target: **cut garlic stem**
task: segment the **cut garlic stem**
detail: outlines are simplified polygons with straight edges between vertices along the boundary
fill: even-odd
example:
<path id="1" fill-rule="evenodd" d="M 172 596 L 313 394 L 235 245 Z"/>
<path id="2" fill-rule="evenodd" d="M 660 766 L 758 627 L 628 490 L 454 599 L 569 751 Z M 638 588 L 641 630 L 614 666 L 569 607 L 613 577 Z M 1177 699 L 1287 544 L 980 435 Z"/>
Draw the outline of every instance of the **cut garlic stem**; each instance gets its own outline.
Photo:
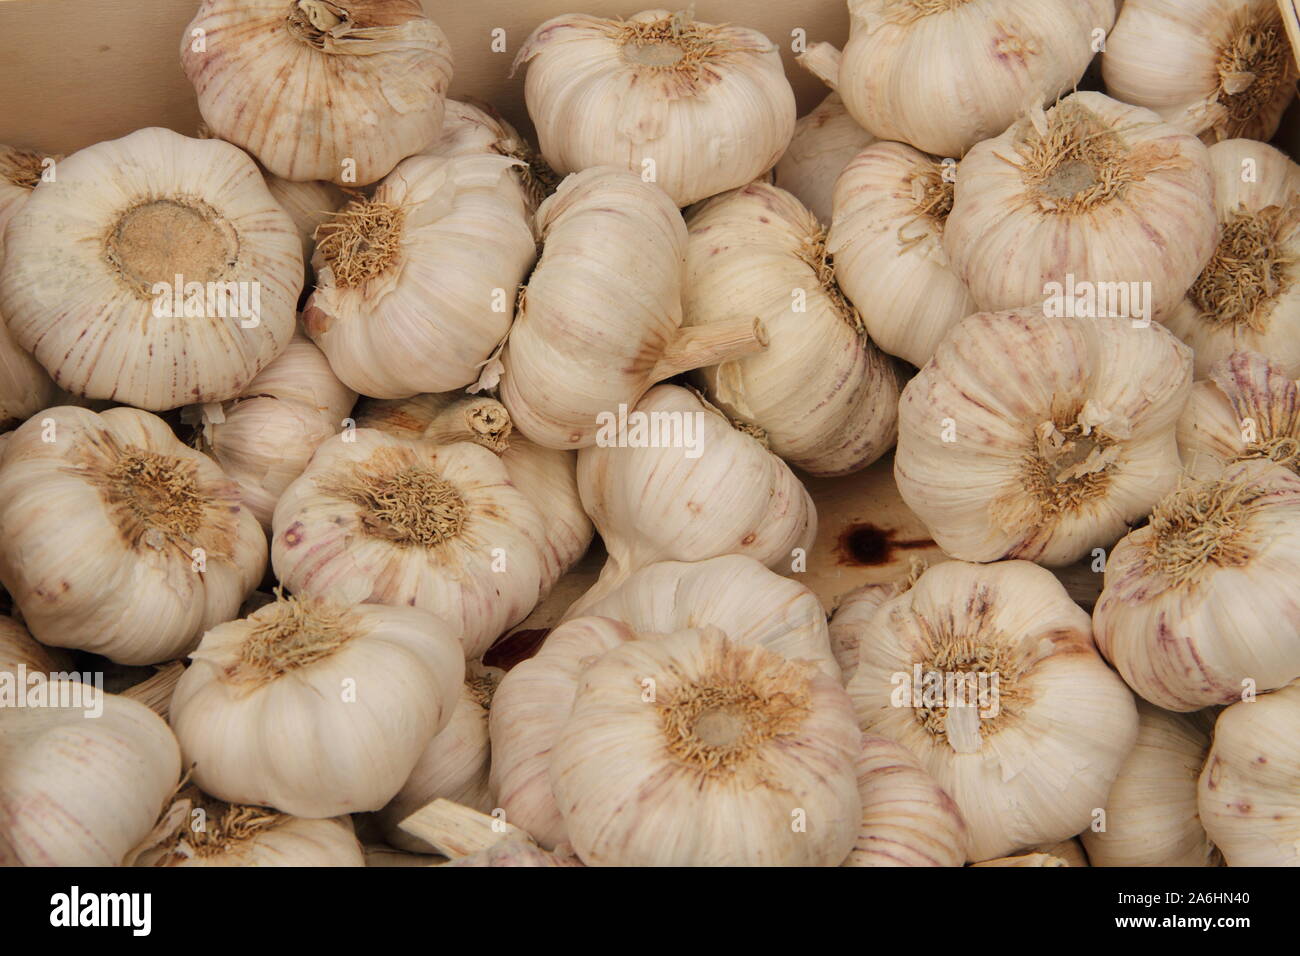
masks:
<path id="1" fill-rule="evenodd" d="M 668 345 L 652 373 L 652 381 L 662 381 L 685 372 L 739 358 L 765 350 L 770 340 L 760 318 L 739 318 L 704 325 L 682 328 Z"/>
<path id="2" fill-rule="evenodd" d="M 399 825 L 402 830 L 431 845 L 440 853 L 452 859 L 468 856 L 502 842 L 517 840 L 532 841 L 526 832 L 502 820 L 440 797 L 404 819 Z"/>

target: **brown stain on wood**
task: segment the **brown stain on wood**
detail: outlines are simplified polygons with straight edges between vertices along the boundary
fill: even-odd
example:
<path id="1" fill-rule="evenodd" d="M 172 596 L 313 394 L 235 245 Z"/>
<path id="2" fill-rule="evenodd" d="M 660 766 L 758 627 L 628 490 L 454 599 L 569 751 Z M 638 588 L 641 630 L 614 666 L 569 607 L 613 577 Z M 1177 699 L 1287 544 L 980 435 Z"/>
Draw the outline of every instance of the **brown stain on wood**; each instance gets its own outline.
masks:
<path id="1" fill-rule="evenodd" d="M 888 564 L 893 560 L 897 551 L 921 549 L 935 546 L 929 538 L 899 539 L 895 537 L 899 532 L 866 523 L 857 523 L 849 526 L 839 535 L 836 548 L 837 564 L 849 566 L 879 566 Z"/>

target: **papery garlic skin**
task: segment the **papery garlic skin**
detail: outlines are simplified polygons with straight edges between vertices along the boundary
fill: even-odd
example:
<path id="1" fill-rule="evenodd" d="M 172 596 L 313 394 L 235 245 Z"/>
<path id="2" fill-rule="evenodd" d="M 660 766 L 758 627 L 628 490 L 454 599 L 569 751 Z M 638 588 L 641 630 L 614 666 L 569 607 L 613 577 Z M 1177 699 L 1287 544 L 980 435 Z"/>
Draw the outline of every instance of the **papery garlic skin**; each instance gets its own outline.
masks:
<path id="1" fill-rule="evenodd" d="M 381 808 L 399 791 L 426 745 L 450 721 L 463 679 L 463 658 L 455 630 L 436 616 L 414 608 L 364 604 L 348 608 L 308 599 L 294 598 L 266 606 L 245 619 L 224 624 L 207 633 L 177 685 L 171 704 L 171 721 L 187 763 L 194 763 L 194 781 L 203 791 L 228 802 L 275 808 L 290 815 L 315 819 Z"/>
<path id="2" fill-rule="evenodd" d="M 1069 564 L 1096 548 L 1109 546 L 1176 484 L 1181 470 L 1174 429 L 1191 387 L 1190 351 L 1156 323 L 1140 329 L 1128 320 L 1108 318 L 1048 318 L 1039 308 L 969 316 L 941 343 L 933 359 L 905 387 L 900 404 L 900 431 L 894 469 L 900 492 L 946 553 L 969 562 L 1021 557 L 1052 566 Z"/>
<path id="3" fill-rule="evenodd" d="M 516 294 L 534 259 L 535 247 L 523 196 L 510 170 L 519 162 L 496 154 L 453 157 L 416 156 L 404 161 L 378 186 L 372 198 L 355 200 L 318 230 L 313 262 L 319 281 L 303 313 L 303 327 L 325 354 L 339 379 L 359 393 L 378 398 L 402 398 L 421 392 L 444 392 L 471 384 L 510 328 Z"/>
<path id="4" fill-rule="evenodd" d="M 843 296 L 827 253 L 825 232 L 812 214 L 789 193 L 757 181 L 706 203 L 690 212 L 684 324 L 708 329 L 742 314 L 760 317 L 770 345 L 760 353 L 699 369 L 693 376 L 711 400 L 733 418 L 762 429 L 773 451 L 813 475 L 849 474 L 871 464 L 893 444 L 896 433 L 896 404 L 899 384 L 893 364 L 865 336 L 860 315 Z"/>
<path id="5" fill-rule="evenodd" d="M 1300 788 L 1300 685 L 1295 684 L 1251 700 L 1235 703 L 1220 714 L 1214 728 L 1213 743 L 1198 785 L 1199 813 L 1208 834 L 1222 852 L 1228 866 L 1300 867 L 1300 808 L 1295 797 Z"/>
<path id="6" fill-rule="evenodd" d="M 938 156 L 960 157 L 968 148 L 1005 130 L 1027 108 L 1041 106 L 1074 89 L 1094 55 L 1097 30 L 1103 38 L 1115 20 L 1115 0 L 957 0 L 948 3 L 923 0 L 849 0 L 851 32 L 840 63 L 836 88 L 861 126 L 882 140 L 901 141 Z"/>
<path id="7" fill-rule="evenodd" d="M 1137 743 L 1126 760 L 1106 800 L 1100 829 L 1095 823 L 1080 835 L 1093 866 L 1110 867 L 1219 866 L 1219 857 L 1198 817 L 1197 784 L 1209 750 L 1213 716 L 1204 714 L 1173 714 L 1138 700 L 1139 730 Z"/>
<path id="8" fill-rule="evenodd" d="M 539 600 L 545 530 L 536 508 L 513 484 L 503 463 L 487 449 L 465 442 L 444 446 L 388 436 L 374 429 L 359 429 L 323 442 L 304 473 L 281 496 L 273 516 L 272 561 L 278 578 L 290 591 L 347 604 L 361 602 L 421 608 L 441 616 L 459 632 L 467 659 L 476 659 L 507 629 L 522 620 Z"/>
<path id="9" fill-rule="evenodd" d="M 610 650 L 581 672 L 570 717 L 560 730 L 550 758 L 550 781 L 575 851 L 588 866 L 839 865 L 852 848 L 861 812 L 855 765 L 860 739 L 849 698 L 836 680 L 807 662 L 793 662 L 765 649 L 728 640 L 719 629 L 707 627 L 647 640 L 630 641 Z"/>
<path id="10" fill-rule="evenodd" d="M 849 867 L 960 867 L 966 862 L 969 837 L 965 823 L 956 804 L 922 767 L 907 749 L 886 738 L 864 735 L 857 765 L 859 790 L 863 806 L 862 821 L 854 848 L 842 865 Z"/>
<path id="11" fill-rule="evenodd" d="M 296 303 L 304 277 L 299 238 L 289 217 L 272 198 L 256 165 L 239 149 L 222 141 L 191 139 L 158 127 L 83 149 L 59 162 L 56 180 L 42 183 L 12 217 L 6 232 L 6 256 L 0 275 L 0 306 L 15 340 L 44 366 L 58 385 L 76 394 L 159 410 L 235 397 L 287 344 L 294 329 Z"/>
<path id="12" fill-rule="evenodd" d="M 442 128 L 435 140 L 423 150 L 423 154 L 443 157 L 485 154 L 504 155 L 521 161 L 525 165 L 511 167 L 521 189 L 530 215 L 559 182 L 559 177 L 523 136 L 488 104 L 477 101 L 460 101 L 448 99 Z"/>
<path id="13" fill-rule="evenodd" d="M 1215 144 L 1208 152 L 1212 168 L 1216 214 L 1221 225 L 1221 237 L 1213 255 L 1164 323 L 1194 350 L 1197 377 L 1207 377 L 1211 368 L 1237 350 L 1259 351 L 1281 366 L 1291 378 L 1300 378 L 1300 218 L 1300 167 L 1278 149 L 1252 140 L 1235 139 Z"/>
<path id="14" fill-rule="evenodd" d="M 136 409 L 114 408 L 99 414 L 67 406 L 51 409 L 24 424 L 7 443 L 0 478 L 0 580 L 12 594 L 34 636 L 44 644 L 88 650 L 124 664 L 145 664 L 175 659 L 191 650 L 205 630 L 234 617 L 241 603 L 260 581 L 266 566 L 266 539 L 252 514 L 240 505 L 239 489 L 210 458 L 179 442 L 163 419 Z"/>
<path id="15" fill-rule="evenodd" d="M 1171 313 L 1211 257 L 1220 236 L 1213 206 L 1211 165 L 1205 146 L 1192 135 L 1162 123 L 1156 114 L 1089 91 L 1070 95 L 1048 110 L 1029 113 L 1000 135 L 974 146 L 961 162 L 954 202 L 942 239 L 953 269 L 982 310 L 1013 309 L 1064 297 L 1063 305 L 1097 314 L 1161 321 Z M 1100 301 L 1077 305 L 1070 290 L 1083 294 L 1088 282 Z"/>
<path id="16" fill-rule="evenodd" d="M 363 186 L 381 179 L 401 160 L 418 152 L 436 135 L 442 123 L 445 94 L 452 75 L 451 49 L 440 28 L 425 16 L 419 0 L 205 0 L 181 37 L 181 66 L 196 91 L 202 117 L 215 134 L 249 151 L 274 174 L 290 180 L 326 180 L 340 185 Z"/>
<path id="17" fill-rule="evenodd" d="M 888 737 L 910 750 L 959 807 L 971 833 L 970 859 L 987 860 L 1033 845 L 1067 839 L 1090 825 L 1137 738 L 1138 720 L 1132 694 L 1095 651 L 1088 617 L 1050 572 L 1024 560 L 976 565 L 953 561 L 930 567 L 911 589 L 881 606 L 861 639 L 861 660 L 849 687 L 864 733 Z"/>
<path id="18" fill-rule="evenodd" d="M 1277 130 L 1284 112 L 1295 97 L 1295 82 L 1300 76 L 1276 0 L 1131 0 L 1124 8 L 1107 40 L 1101 64 L 1107 91 L 1117 99 L 1154 110 L 1168 122 L 1212 142 L 1239 137 L 1269 140 Z"/>
<path id="19" fill-rule="evenodd" d="M 137 866 L 170 867 L 363 867 L 365 859 L 350 818 L 345 816 L 326 819 L 302 819 L 259 807 L 237 806 L 209 800 L 199 802 L 205 814 L 203 830 L 195 831 L 191 825 L 191 800 L 178 801 L 184 814 L 179 821 L 180 830 L 160 846 L 143 851 L 133 863 Z"/>
<path id="20" fill-rule="evenodd" d="M 1300 565 L 1300 476 L 1271 461 L 1249 460 L 1232 465 L 1213 478 L 1187 483 L 1157 504 L 1148 525 L 1129 534 L 1113 548 L 1106 563 L 1105 586 L 1093 613 L 1097 645 L 1137 694 L 1165 710 L 1185 712 L 1241 699 L 1243 693 L 1278 689 L 1300 676 L 1300 595 L 1294 585 L 1295 568 Z"/>
<path id="21" fill-rule="evenodd" d="M 26 706 L 9 709 L 0 722 L 0 866 L 116 866 L 149 833 L 181 774 L 181 759 L 177 741 L 162 719 L 140 703 L 61 679 L 44 685 L 51 698 L 61 701 L 61 706 Z"/>
<path id="22" fill-rule="evenodd" d="M 876 142 L 876 138 L 862 128 L 847 110 L 839 93 L 830 93 L 809 113 L 797 120 L 793 138 L 774 170 L 774 185 L 794 195 L 827 228 L 831 226 L 833 194 L 837 179 L 852 159 L 864 148 Z"/>
<path id="23" fill-rule="evenodd" d="M 738 430 L 686 388 L 664 384 L 649 391 L 629 417 L 640 415 L 650 424 L 651 447 L 633 446 L 620 447 L 598 435 L 597 446 L 580 450 L 576 478 L 584 507 L 601 536 L 610 557 L 597 583 L 575 606 L 579 609 L 609 592 L 638 569 L 662 560 L 697 561 L 728 553 L 744 554 L 780 571 L 790 567 L 798 549 L 807 553 L 816 537 L 817 517 L 812 499 L 789 467 L 750 435 Z M 656 428 L 655 422 L 667 422 L 667 430 Z"/>
<path id="24" fill-rule="evenodd" d="M 529 114 L 537 128 L 541 152 L 554 170 L 563 174 L 598 166 L 616 166 L 640 174 L 646 173 L 680 207 L 751 181 L 773 166 L 791 141 L 796 121 L 795 99 L 782 65 L 778 47 L 759 32 L 741 27 L 694 22 L 685 14 L 656 9 L 643 11 L 623 21 L 573 13 L 548 20 L 536 28 L 516 56 L 515 69 L 527 63 L 525 97 Z"/>
<path id="25" fill-rule="evenodd" d="M 920 368 L 933 354 L 939 342 L 958 321 L 979 310 L 962 280 L 956 274 L 943 247 L 944 228 L 952 206 L 958 166 L 951 162 L 944 164 L 902 143 L 877 143 L 857 153 L 844 169 L 834 187 L 833 220 L 825 247 L 835 260 L 837 281 L 861 315 L 866 331 L 881 349 Z"/>

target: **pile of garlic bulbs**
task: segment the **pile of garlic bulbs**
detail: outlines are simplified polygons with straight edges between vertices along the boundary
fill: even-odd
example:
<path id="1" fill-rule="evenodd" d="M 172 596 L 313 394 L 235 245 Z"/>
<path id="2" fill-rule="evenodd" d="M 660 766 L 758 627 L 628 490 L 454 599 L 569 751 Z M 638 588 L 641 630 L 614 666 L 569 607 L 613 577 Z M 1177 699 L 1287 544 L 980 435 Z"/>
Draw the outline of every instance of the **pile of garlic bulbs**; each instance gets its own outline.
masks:
<path id="1" fill-rule="evenodd" d="M 1272 138 L 1300 78 L 1287 20 L 1270 0 L 803 0 L 778 16 L 847 7 L 846 34 L 806 38 L 654 8 L 616 19 L 535 2 L 531 32 L 456 51 L 419 0 L 202 0 L 181 41 L 181 66 L 205 125 L 197 137 L 154 126 L 53 156 L 28 143 L 0 147 L 0 586 L 0 866 L 1300 866 L 1300 166 Z M 847 513 L 857 522 L 906 519 L 928 533 L 926 562 L 883 556 L 869 576 L 840 560 Z M 522 103 L 483 103 L 463 81 L 492 71 L 521 73 Z M 796 98 L 795 62 L 831 88 Z M 126 667 L 136 683 L 105 691 L 103 677 Z"/>

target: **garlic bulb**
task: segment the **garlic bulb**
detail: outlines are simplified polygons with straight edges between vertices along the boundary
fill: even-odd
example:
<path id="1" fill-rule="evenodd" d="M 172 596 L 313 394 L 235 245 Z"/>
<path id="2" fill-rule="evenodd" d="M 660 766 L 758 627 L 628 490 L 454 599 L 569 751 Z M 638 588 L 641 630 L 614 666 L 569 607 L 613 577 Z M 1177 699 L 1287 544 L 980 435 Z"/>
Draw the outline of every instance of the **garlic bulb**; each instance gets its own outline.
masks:
<path id="1" fill-rule="evenodd" d="M 1213 744 L 1198 787 L 1200 817 L 1209 835 L 1222 852 L 1229 866 L 1300 866 L 1300 813 L 1295 796 L 1300 790 L 1300 754 L 1296 745 L 1300 738 L 1300 684 L 1294 684 L 1254 700 L 1235 703 L 1220 715 L 1214 727 Z"/>
<path id="2" fill-rule="evenodd" d="M 603 164 L 627 169 L 658 185 L 680 207 L 749 182 L 773 166 L 791 141 L 796 121 L 795 97 L 784 72 L 777 46 L 759 32 L 741 27 L 694 22 L 688 14 L 655 9 L 621 20 L 574 14 L 551 18 L 537 27 L 517 54 L 515 66 L 527 64 L 525 95 L 528 112 L 537 128 L 541 151 L 555 171 L 567 174 Z"/>
<path id="3" fill-rule="evenodd" d="M 1214 142 L 1239 136 L 1268 141 L 1277 130 L 1283 113 L 1295 96 L 1295 82 L 1300 76 L 1276 0 L 1131 0 L 1124 8 L 1107 40 L 1101 68 L 1107 89 L 1115 98 L 1156 111 L 1165 121 Z"/>
<path id="4" fill-rule="evenodd" d="M 9 220 L 47 174 L 47 169 L 54 166 L 58 158 L 37 151 L 0 144 L 0 260 L 3 260 L 5 227 Z"/>
<path id="5" fill-rule="evenodd" d="M 1246 140 L 1231 140 L 1210 146 L 1216 212 L 1223 231 L 1217 248 L 1180 303 L 1164 321 L 1195 353 L 1197 377 L 1206 377 L 1211 367 L 1238 349 L 1262 352 L 1294 378 L 1300 376 L 1300 264 L 1300 166 L 1267 144 Z"/>
<path id="6" fill-rule="evenodd" d="M 1227 465 L 1247 459 L 1269 459 L 1300 473 L 1300 385 L 1265 356 L 1251 352 L 1236 352 L 1210 369 L 1210 380 L 1194 383 L 1190 400 L 1178 424 L 1179 449 L 1189 473 L 1198 478 L 1213 478 Z"/>
<path id="7" fill-rule="evenodd" d="M 972 867 L 1066 867 L 1070 865 L 1063 859 L 1054 855 L 1039 852 L 1015 856 L 1005 857 L 974 863 Z"/>
<path id="8" fill-rule="evenodd" d="M 884 584 L 866 584 L 843 595 L 836 602 L 828 627 L 831 648 L 847 685 L 857 667 L 860 655 L 860 643 L 866 624 L 881 605 L 909 589 L 926 569 L 925 562 L 913 558 L 911 572 L 900 580 Z"/>
<path id="9" fill-rule="evenodd" d="M 1058 858 L 1068 867 L 1086 867 L 1091 866 L 1089 860 L 1078 837 L 1056 843 L 1033 848 L 1031 852 L 1040 853 Z"/>
<path id="10" fill-rule="evenodd" d="M 1025 560 L 976 565 L 953 561 L 928 568 L 909 590 L 881 606 L 862 634 L 860 664 L 848 687 L 864 733 L 885 736 L 909 749 L 957 804 L 970 830 L 972 860 L 987 860 L 1032 845 L 1063 840 L 1083 830 L 1105 798 L 1137 736 L 1138 720 L 1131 693 L 1094 650 L 1088 617 L 1050 572 Z"/>
<path id="11" fill-rule="evenodd" d="M 85 148 L 58 163 L 57 180 L 41 184 L 11 218 L 6 234 L 6 254 L 0 274 L 0 308 L 17 343 L 33 354 L 60 386 L 76 394 L 158 410 L 234 398 L 287 344 L 294 328 L 296 303 L 304 275 L 299 241 L 291 220 L 272 198 L 256 165 L 240 150 L 222 141 L 189 139 L 165 129 L 151 128 Z"/>
<path id="12" fill-rule="evenodd" d="M 436 616 L 414 608 L 358 605 L 349 608 L 296 596 L 267 606 L 247 617 L 210 630 L 191 657 L 194 663 L 179 679 L 171 704 L 171 721 L 187 763 L 194 763 L 194 781 L 203 791 L 228 802 L 274 808 L 290 815 L 315 819 L 381 808 L 398 792 L 427 744 L 450 720 L 465 672 L 455 630 Z"/>
<path id="13" fill-rule="evenodd" d="M 303 254 L 304 263 L 310 265 L 314 250 L 316 230 L 347 202 L 347 194 L 331 183 L 320 181 L 291 181 L 268 173 L 265 178 L 268 189 L 275 200 L 290 217 L 298 233 Z"/>
<path id="14" fill-rule="evenodd" d="M 54 680 L 40 685 L 49 696 L 44 707 L 32 704 L 11 709 L 0 722 L 0 866 L 117 866 L 149 832 L 180 776 L 181 760 L 177 743 L 164 721 L 142 704 L 74 681 Z"/>
<path id="15" fill-rule="evenodd" d="M 578 859 L 570 854 L 546 851 L 529 842 L 521 840 L 501 841 L 481 851 L 451 861 L 441 865 L 451 867 L 579 867 L 583 865 Z"/>
<path id="16" fill-rule="evenodd" d="M 524 163 L 510 168 L 523 192 L 530 215 L 559 182 L 559 178 L 525 138 L 488 104 L 475 101 L 464 102 L 448 99 L 442 128 L 438 136 L 422 153 L 428 155 L 447 157 L 466 155 L 491 154 L 508 156 Z"/>
<path id="17" fill-rule="evenodd" d="M 756 182 L 705 203 L 690 213 L 686 288 L 683 307 L 687 327 L 721 328 L 738 313 L 759 316 L 772 345 L 762 353 L 702 368 L 694 375 L 710 399 L 732 417 L 764 430 L 773 451 L 811 474 L 832 475 L 861 470 L 882 455 L 895 442 L 898 381 L 894 368 L 864 334 L 861 317 L 841 292 L 827 249 L 825 232 L 815 219 L 792 195 L 766 183 Z"/>
<path id="18" fill-rule="evenodd" d="M 1115 546 L 1106 564 L 1105 586 L 1094 612 L 1097 645 L 1137 694 L 1165 710 L 1185 712 L 1241 699 L 1243 693 L 1280 688 L 1300 676 L 1300 595 L 1294 586 L 1295 569 L 1300 563 L 1300 476 L 1270 461 L 1251 460 L 1232 465 L 1213 478 L 1186 483 L 1157 504 L 1148 525 L 1129 534 Z"/>
<path id="19" fill-rule="evenodd" d="M 880 139 L 901 141 L 935 155 L 959 157 L 978 142 L 1000 134 L 1025 108 L 1042 106 L 1074 88 L 1094 55 L 1093 37 L 1110 29 L 1115 19 L 1115 0 L 1042 0 L 1028 3 L 1015 0 L 849 0 L 852 29 L 835 77 L 829 77 L 860 124 Z"/>
<path id="20" fill-rule="evenodd" d="M 253 379 L 243 395 L 224 403 L 193 408 L 202 424 L 202 445 L 221 466 L 224 472 L 239 485 L 242 503 L 268 531 L 275 504 L 286 487 L 302 473 L 319 443 L 340 431 L 357 395 L 337 380 L 323 354 L 306 337 L 296 333 L 286 350 Z"/>
<path id="21" fill-rule="evenodd" d="M 440 797 L 488 814 L 495 806 L 489 787 L 490 753 L 488 719 L 493 693 L 506 672 L 474 661 L 466 664 L 466 676 L 459 699 L 446 727 L 434 737 L 424 749 L 406 782 L 379 815 L 388 843 L 413 853 L 437 852 L 433 847 L 402 830 L 398 825 L 411 814 Z"/>
<path id="22" fill-rule="evenodd" d="M 837 179 L 848 164 L 862 149 L 877 141 L 850 116 L 839 94 L 831 92 L 811 111 L 796 122 L 794 135 L 787 149 L 776 166 L 774 184 L 797 198 L 826 227 L 830 226 L 832 218 L 832 197 Z"/>
<path id="23" fill-rule="evenodd" d="M 1161 122 L 1158 115 L 1090 91 L 1069 95 L 1050 110 L 1032 112 L 1001 135 L 974 146 L 962 161 L 953 205 L 942 238 L 951 265 L 982 310 L 1013 309 L 1053 300 L 1069 314 L 1108 315 L 1162 321 L 1175 307 L 1211 257 L 1220 236 L 1212 202 L 1214 185 L 1206 147 L 1193 136 Z"/>
<path id="24" fill-rule="evenodd" d="M 1037 308 L 1012 312 L 976 314 L 962 321 L 940 345 L 932 361 L 905 387 L 900 404 L 900 434 L 894 469 L 900 493 L 947 554 L 968 561 L 992 561 L 1007 557 L 1031 559 L 1049 565 L 1067 565 L 1099 546 L 1109 546 L 1176 484 L 1181 470 L 1174 429 L 1191 387 L 1191 352 L 1157 324 L 1135 329 L 1130 321 L 1110 318 L 1048 318 Z"/>
<path id="25" fill-rule="evenodd" d="M 34 640 L 23 625 L 12 617 L 0 614 L 0 675 L 18 675 L 20 665 L 30 672 L 37 672 L 48 674 L 68 670 L 71 662 L 68 654 L 60 649 L 47 647 Z"/>
<path id="26" fill-rule="evenodd" d="M 961 867 L 966 860 L 969 837 L 965 823 L 954 801 L 921 767 L 914 756 L 903 747 L 883 737 L 864 736 L 857 763 L 859 790 L 863 807 L 862 821 L 854 848 L 842 865 L 853 867 Z"/>
<path id="27" fill-rule="evenodd" d="M 952 268 L 943 246 L 944 227 L 952 207 L 958 167 L 950 162 L 947 166 L 901 143 L 877 143 L 861 151 L 848 163 L 835 186 L 832 224 L 826 248 L 835 259 L 839 284 L 860 312 L 865 329 L 880 348 L 919 367 L 928 362 L 939 342 L 959 320 L 979 310 L 972 297 Z"/>
<path id="28" fill-rule="evenodd" d="M 419 151 L 439 132 L 452 66 L 451 50 L 441 29 L 424 15 L 419 0 L 204 0 L 182 37 L 181 66 L 195 88 L 202 117 L 215 134 L 249 151 L 275 175 L 292 180 L 324 180 L 344 185 L 368 185 L 387 175 L 400 160 Z"/>
<path id="29" fill-rule="evenodd" d="M 515 321 L 502 356 L 501 398 L 519 431 L 533 441 L 551 448 L 578 448 L 593 445 L 603 416 L 618 415 L 620 404 L 631 408 L 653 384 L 682 372 L 763 347 L 767 339 L 753 316 L 744 316 L 704 329 L 683 330 L 681 300 L 687 233 L 680 215 L 666 195 L 630 173 L 602 166 L 569 176 L 538 209 L 535 230 L 544 243 L 542 254 L 520 298 Z"/>
<path id="30" fill-rule="evenodd" d="M 503 156 L 470 155 L 450 158 L 416 156 L 404 161 L 378 186 L 373 197 L 353 200 L 319 229 L 313 262 L 319 281 L 303 313 L 304 328 L 329 359 L 340 380 L 358 392 L 377 398 L 402 398 L 419 392 L 444 392 L 471 384 L 510 328 L 515 297 L 536 253 L 522 194 L 509 170 L 519 162 Z"/>
<path id="31" fill-rule="evenodd" d="M 577 610 L 606 595 L 638 569 L 662 560 L 696 561 L 728 553 L 745 554 L 775 569 L 790 569 L 800 549 L 806 554 L 816 537 L 817 517 L 812 499 L 789 467 L 750 435 L 734 427 L 685 388 L 663 384 L 650 390 L 627 417 L 632 423 L 646 422 L 653 444 L 633 445 L 631 427 L 625 448 L 606 441 L 578 453 L 577 479 L 583 505 L 599 532 L 610 557 L 597 583 L 575 606 Z"/>
<path id="32" fill-rule="evenodd" d="M 1100 828 L 1095 824 L 1081 834 L 1092 865 L 1106 867 L 1139 866 L 1218 866 L 1218 856 L 1200 821 L 1197 806 L 1197 781 L 1207 758 L 1213 719 L 1201 714 L 1174 714 L 1138 701 L 1139 729 L 1137 744 L 1127 758 L 1105 802 L 1105 815 Z"/>
<path id="33" fill-rule="evenodd" d="M 860 741 L 851 703 L 838 681 L 806 661 L 791 661 L 764 648 L 728 640 L 718 628 L 704 627 L 614 647 L 580 673 L 570 716 L 558 733 L 551 755 L 550 780 L 574 850 L 586 865 L 642 866 L 703 865 L 838 865 L 851 852 L 862 813 L 855 767 Z"/>
<path id="34" fill-rule="evenodd" d="M 444 446 L 392 437 L 373 429 L 360 429 L 324 441 L 303 474 L 284 491 L 273 514 L 272 561 L 278 579 L 292 592 L 350 604 L 360 602 L 418 607 L 442 616 L 460 635 L 466 659 L 479 658 L 499 635 L 524 618 L 539 600 L 545 542 L 543 523 L 534 505 L 514 486 L 503 463 L 488 450 L 466 442 Z"/>
<path id="35" fill-rule="evenodd" d="M 116 408 L 97 414 L 80 408 L 58 407 L 24 423 L 7 443 L 0 475 L 0 579 L 12 595 L 33 635 L 44 644 L 88 650 L 124 664 L 145 664 L 177 658 L 193 648 L 204 631 L 235 616 L 242 601 L 260 582 L 266 565 L 266 540 L 253 515 L 240 506 L 239 489 L 211 459 L 179 442 L 161 418 L 134 409 Z"/>

